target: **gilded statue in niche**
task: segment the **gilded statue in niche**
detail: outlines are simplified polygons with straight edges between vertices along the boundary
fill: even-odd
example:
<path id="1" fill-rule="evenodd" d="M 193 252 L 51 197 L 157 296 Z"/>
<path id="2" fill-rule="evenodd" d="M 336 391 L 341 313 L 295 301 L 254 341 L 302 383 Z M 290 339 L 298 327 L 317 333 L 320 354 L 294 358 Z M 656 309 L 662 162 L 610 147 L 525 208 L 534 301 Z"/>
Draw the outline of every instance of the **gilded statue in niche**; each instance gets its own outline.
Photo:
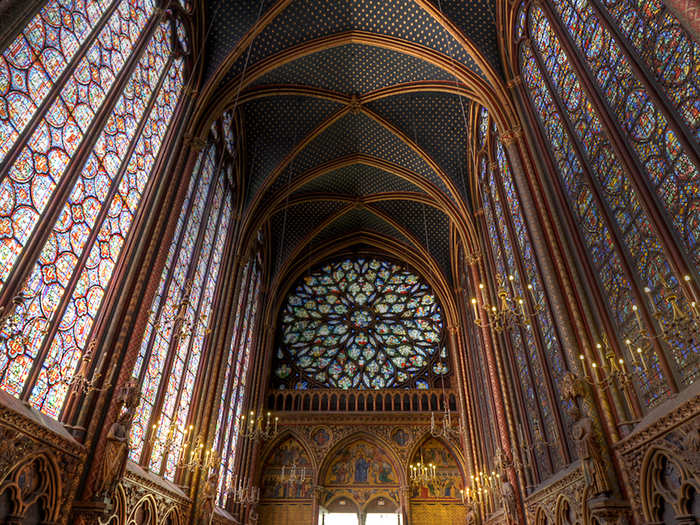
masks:
<path id="1" fill-rule="evenodd" d="M 115 402 L 119 408 L 117 419 L 110 428 L 106 437 L 106 443 L 101 473 L 95 483 L 95 495 L 99 498 L 107 498 L 112 499 L 118 483 L 124 473 L 129 452 L 129 438 L 130 430 L 139 400 L 139 392 L 137 380 L 131 378 L 122 387 L 118 389 L 115 395 Z"/>

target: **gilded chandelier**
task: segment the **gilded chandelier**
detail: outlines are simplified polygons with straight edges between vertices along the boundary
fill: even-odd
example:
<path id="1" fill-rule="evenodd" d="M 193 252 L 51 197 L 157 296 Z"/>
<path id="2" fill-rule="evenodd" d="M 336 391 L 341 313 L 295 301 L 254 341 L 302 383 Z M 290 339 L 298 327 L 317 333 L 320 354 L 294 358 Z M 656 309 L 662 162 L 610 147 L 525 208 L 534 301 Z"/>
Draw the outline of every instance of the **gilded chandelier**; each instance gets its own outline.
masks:
<path id="1" fill-rule="evenodd" d="M 437 476 L 436 466 L 433 463 L 425 464 L 421 452 L 421 460 L 414 464 L 410 465 L 410 480 L 413 485 L 425 485 L 435 480 Z"/>
<path id="2" fill-rule="evenodd" d="M 526 304 L 527 300 L 516 291 L 515 279 L 512 274 L 507 277 L 510 287 L 509 291 L 500 275 L 496 275 L 497 283 L 497 304 L 489 305 L 487 294 L 483 283 L 479 284 L 481 300 L 481 308 L 484 314 L 484 320 L 479 314 L 479 303 L 476 297 L 472 297 L 471 301 L 474 313 L 474 322 L 481 328 L 492 328 L 499 333 L 509 328 L 530 325 L 531 319 L 544 310 L 544 304 L 536 298 L 532 284 L 526 285 L 533 303 L 533 311 L 529 312 Z"/>
<path id="3" fill-rule="evenodd" d="M 244 438 L 254 441 L 261 440 L 269 440 L 274 438 L 279 432 L 278 428 L 279 418 L 274 416 L 274 421 L 270 412 L 268 412 L 265 418 L 261 415 L 256 416 L 254 411 L 251 411 L 246 422 L 246 416 L 242 414 L 239 435 Z"/>

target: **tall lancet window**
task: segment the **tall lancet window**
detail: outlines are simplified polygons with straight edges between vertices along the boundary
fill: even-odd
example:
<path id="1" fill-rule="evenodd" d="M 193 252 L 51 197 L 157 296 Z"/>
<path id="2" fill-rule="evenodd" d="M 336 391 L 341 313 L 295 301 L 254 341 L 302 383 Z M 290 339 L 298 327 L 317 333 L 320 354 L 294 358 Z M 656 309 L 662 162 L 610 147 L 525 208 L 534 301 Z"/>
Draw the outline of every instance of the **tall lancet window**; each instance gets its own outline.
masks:
<path id="1" fill-rule="evenodd" d="M 201 151 L 192 174 L 183 208 L 178 220 L 158 289 L 151 308 L 139 355 L 133 374 L 142 384 L 142 398 L 132 429 L 132 458 L 149 467 L 151 471 L 173 479 L 185 445 L 193 442 L 189 409 L 212 322 L 215 292 L 220 285 L 224 250 L 232 230 L 232 206 L 231 163 L 225 161 L 223 149 L 211 144 Z"/>
<path id="2" fill-rule="evenodd" d="M 532 445 L 537 461 L 536 469 L 542 478 L 558 470 L 566 463 L 569 456 L 562 438 L 568 435 L 562 430 L 569 427 L 568 415 L 558 390 L 558 383 L 570 367 L 572 357 L 565 354 L 559 342 L 525 220 L 505 149 L 498 136 L 495 124 L 483 125 L 484 121 L 489 121 L 483 108 L 479 117 L 481 150 L 479 157 L 481 197 L 492 260 L 496 270 L 495 284 L 499 284 L 505 292 L 524 301 L 518 307 L 523 311 L 523 322 L 508 329 L 508 336 L 520 385 L 525 418 L 518 431 Z"/>
<path id="3" fill-rule="evenodd" d="M 223 388 L 221 392 L 219 411 L 216 428 L 214 446 L 222 459 L 217 497 L 219 505 L 226 506 L 227 494 L 234 484 L 234 472 L 238 441 L 238 431 L 241 420 L 251 352 L 256 332 L 260 295 L 261 277 L 260 273 L 261 265 L 259 259 L 255 258 L 244 267 L 237 297 L 233 333 L 226 357 L 226 368 Z"/>
<path id="4" fill-rule="evenodd" d="M 568 202 L 567 212 L 574 222 L 615 331 L 609 343 L 641 377 L 635 384 L 645 405 L 652 406 L 664 398 L 673 385 L 680 389 L 697 380 L 699 341 L 668 330 L 676 306 L 687 314 L 692 314 L 691 302 L 698 284 L 700 180 L 698 153 L 698 47 L 659 1 L 640 7 L 631 1 L 559 0 L 541 5 L 523 4 L 516 31 L 520 37 L 519 58 L 522 78 L 558 178 L 555 182 Z"/>
<path id="5" fill-rule="evenodd" d="M 115 272 L 125 255 L 123 250 L 145 194 L 153 184 L 156 162 L 166 143 L 185 80 L 186 31 L 182 21 L 188 14 L 179 7 L 161 13 L 150 0 L 53 0 L 44 4 L 0 57 L 0 300 L 5 307 L 5 322 L 0 329 L 0 387 L 52 417 L 59 417 L 79 361 L 88 349 Z"/>

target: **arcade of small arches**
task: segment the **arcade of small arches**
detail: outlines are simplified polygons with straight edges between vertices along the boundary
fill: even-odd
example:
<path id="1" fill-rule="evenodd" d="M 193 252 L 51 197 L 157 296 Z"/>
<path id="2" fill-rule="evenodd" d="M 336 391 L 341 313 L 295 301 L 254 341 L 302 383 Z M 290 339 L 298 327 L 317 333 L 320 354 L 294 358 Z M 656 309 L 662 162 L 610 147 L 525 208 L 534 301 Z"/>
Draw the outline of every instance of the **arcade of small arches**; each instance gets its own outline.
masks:
<path id="1" fill-rule="evenodd" d="M 2 0 L 0 12 L 0 525 L 457 525 L 692 525 L 700 522 L 700 9 L 691 0 L 19 0 Z"/>

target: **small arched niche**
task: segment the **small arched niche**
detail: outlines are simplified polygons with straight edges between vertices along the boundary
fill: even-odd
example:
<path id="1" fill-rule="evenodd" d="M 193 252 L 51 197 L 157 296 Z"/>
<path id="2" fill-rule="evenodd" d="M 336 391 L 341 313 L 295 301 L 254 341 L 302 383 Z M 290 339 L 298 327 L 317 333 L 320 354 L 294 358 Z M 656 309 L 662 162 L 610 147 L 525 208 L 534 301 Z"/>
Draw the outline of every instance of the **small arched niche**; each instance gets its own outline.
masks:
<path id="1" fill-rule="evenodd" d="M 419 462 L 436 465 L 436 478 L 425 483 L 415 483 L 411 485 L 410 509 L 411 523 L 415 525 L 431 525 L 437 523 L 464 523 L 466 519 L 465 508 L 461 500 L 460 490 L 464 487 L 463 469 L 452 451 L 440 440 L 430 437 L 423 442 L 414 452 L 411 461 L 411 465 Z"/>
<path id="2" fill-rule="evenodd" d="M 313 511 L 313 486 L 314 482 L 312 461 L 306 448 L 294 435 L 286 435 L 271 447 L 261 469 L 261 495 L 259 507 L 259 525 L 278 525 L 286 523 L 311 523 Z M 304 468 L 305 479 L 289 482 L 285 478 L 282 472 L 288 473 L 293 466 L 297 466 L 297 472 Z"/>

